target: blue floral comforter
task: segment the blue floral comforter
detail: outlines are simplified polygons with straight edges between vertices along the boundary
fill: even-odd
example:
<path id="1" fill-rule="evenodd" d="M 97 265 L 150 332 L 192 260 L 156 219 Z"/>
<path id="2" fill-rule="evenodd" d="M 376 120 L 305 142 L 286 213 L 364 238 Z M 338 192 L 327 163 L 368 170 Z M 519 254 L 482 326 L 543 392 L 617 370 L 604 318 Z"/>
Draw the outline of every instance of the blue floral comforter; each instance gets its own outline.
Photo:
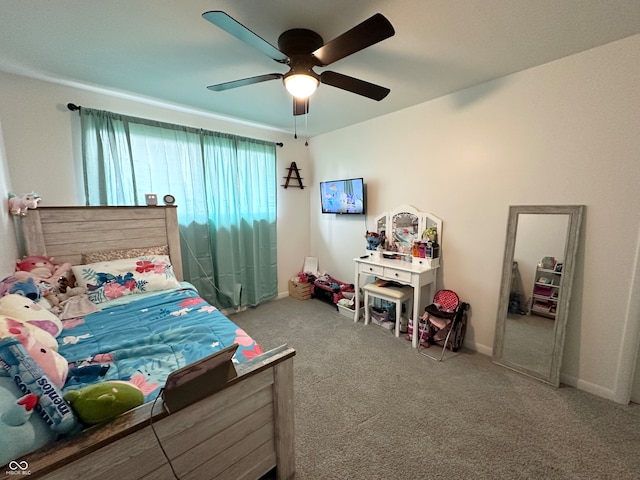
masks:
<path id="1" fill-rule="evenodd" d="M 161 295 L 145 296 L 126 304 L 113 306 L 86 316 L 63 321 L 64 329 L 58 338 L 59 352 L 69 363 L 69 375 L 63 391 L 80 388 L 93 383 L 111 380 L 126 380 L 135 384 L 144 392 L 146 402 L 155 399 L 169 374 L 175 370 L 235 343 L 239 345 L 234 357 L 234 362 L 240 362 L 263 353 L 261 347 L 241 329 L 219 311 L 204 300 L 192 289 L 171 290 Z"/>

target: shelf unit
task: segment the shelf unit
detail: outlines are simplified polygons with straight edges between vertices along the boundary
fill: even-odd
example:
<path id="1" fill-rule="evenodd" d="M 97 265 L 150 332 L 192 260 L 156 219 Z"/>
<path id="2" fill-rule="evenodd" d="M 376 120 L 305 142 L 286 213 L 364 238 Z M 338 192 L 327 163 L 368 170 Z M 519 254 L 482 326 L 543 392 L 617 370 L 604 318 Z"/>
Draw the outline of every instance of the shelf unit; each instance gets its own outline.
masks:
<path id="1" fill-rule="evenodd" d="M 289 174 L 285 177 L 286 181 L 284 185 L 280 185 L 286 189 L 290 186 L 293 187 L 299 187 L 300 189 L 304 189 L 304 186 L 302 182 L 303 178 L 300 175 L 300 170 L 297 166 L 295 162 L 292 162 L 289 168 L 288 166 L 287 168 Z M 293 180 L 297 180 L 298 185 L 289 182 Z"/>
<path id="2" fill-rule="evenodd" d="M 536 270 L 530 313 L 555 319 L 561 290 L 562 272 L 553 269 L 549 269 L 538 266 Z"/>

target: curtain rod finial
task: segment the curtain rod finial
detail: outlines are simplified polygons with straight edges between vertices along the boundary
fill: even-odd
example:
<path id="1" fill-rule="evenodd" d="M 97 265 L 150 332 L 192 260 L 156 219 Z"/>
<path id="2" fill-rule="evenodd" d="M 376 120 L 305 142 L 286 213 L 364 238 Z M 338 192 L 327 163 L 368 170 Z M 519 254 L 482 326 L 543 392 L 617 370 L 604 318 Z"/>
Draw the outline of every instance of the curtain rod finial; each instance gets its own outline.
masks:
<path id="1" fill-rule="evenodd" d="M 71 111 L 76 111 L 80 110 L 80 107 L 72 103 L 68 103 L 67 106 L 67 108 Z"/>

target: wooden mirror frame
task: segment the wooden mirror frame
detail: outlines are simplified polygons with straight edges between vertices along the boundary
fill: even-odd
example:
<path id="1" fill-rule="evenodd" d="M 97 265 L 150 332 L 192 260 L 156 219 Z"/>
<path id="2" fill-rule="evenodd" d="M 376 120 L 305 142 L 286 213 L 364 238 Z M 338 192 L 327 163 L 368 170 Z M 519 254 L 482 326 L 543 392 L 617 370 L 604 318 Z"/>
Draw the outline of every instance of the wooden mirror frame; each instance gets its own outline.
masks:
<path id="1" fill-rule="evenodd" d="M 543 205 L 541 206 L 510 206 L 507 230 L 497 317 L 492 360 L 495 363 L 557 387 L 560 383 L 560 370 L 563 354 L 565 333 L 570 303 L 576 259 L 579 243 L 580 230 L 585 207 L 581 205 Z M 537 371 L 510 361 L 504 356 L 505 338 L 505 329 L 509 303 L 518 221 L 519 214 L 546 214 L 569 215 L 562 278 L 562 292 L 559 298 L 554 328 L 554 341 L 549 375 L 545 375 Z"/>

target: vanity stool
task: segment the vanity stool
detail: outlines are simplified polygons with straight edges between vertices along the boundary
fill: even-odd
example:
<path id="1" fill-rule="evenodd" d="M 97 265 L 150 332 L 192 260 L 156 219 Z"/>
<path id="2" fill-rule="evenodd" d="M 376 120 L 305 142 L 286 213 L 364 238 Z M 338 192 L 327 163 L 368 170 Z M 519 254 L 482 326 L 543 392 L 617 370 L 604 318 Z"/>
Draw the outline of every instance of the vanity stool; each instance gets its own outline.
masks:
<path id="1" fill-rule="evenodd" d="M 395 303 L 396 318 L 395 319 L 395 336 L 400 337 L 400 320 L 402 313 L 402 304 L 408 301 L 409 305 L 406 311 L 407 314 L 413 310 L 413 286 L 390 287 L 378 286 L 374 283 L 369 283 L 362 287 L 364 291 L 365 318 L 364 323 L 366 326 L 370 321 L 370 309 L 369 301 L 370 297 L 378 298 L 384 300 Z"/>

